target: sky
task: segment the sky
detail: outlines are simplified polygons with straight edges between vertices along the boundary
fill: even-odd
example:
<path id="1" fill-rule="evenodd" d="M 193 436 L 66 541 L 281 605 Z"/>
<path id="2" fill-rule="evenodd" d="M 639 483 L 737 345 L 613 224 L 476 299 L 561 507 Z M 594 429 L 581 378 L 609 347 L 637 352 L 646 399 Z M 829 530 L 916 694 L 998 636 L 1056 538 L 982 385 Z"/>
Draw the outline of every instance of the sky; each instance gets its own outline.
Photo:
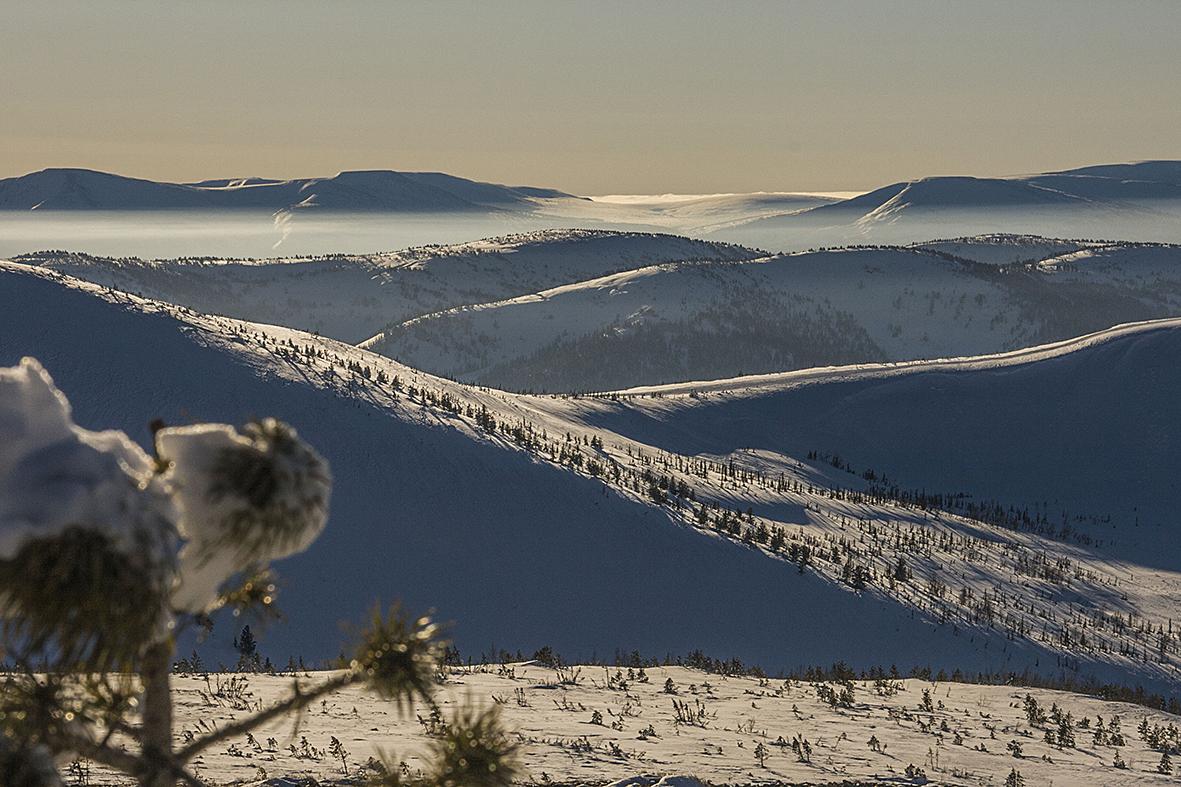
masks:
<path id="1" fill-rule="evenodd" d="M 942 174 L 1007 175 L 1118 161 L 1181 157 L 1181 2 L 1166 0 L 984 1 L 871 0 L 680 2 L 521 0 L 494 3 L 288 0 L 173 2 L 0 0 L 0 178 L 54 166 L 77 166 L 174 181 L 243 176 L 310 177 L 351 169 L 438 170 L 481 180 L 554 187 L 581 194 L 868 189 L 894 181 Z"/>

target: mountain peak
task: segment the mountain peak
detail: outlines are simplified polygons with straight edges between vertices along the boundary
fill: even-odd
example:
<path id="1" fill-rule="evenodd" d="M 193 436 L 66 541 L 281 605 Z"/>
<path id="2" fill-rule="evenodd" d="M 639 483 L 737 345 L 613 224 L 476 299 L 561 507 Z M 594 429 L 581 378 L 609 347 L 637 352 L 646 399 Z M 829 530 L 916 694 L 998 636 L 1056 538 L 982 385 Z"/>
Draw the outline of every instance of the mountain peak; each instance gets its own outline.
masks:
<path id="1" fill-rule="evenodd" d="M 256 177 L 206 180 L 189 183 L 166 183 L 80 168 L 50 168 L 0 181 L 0 210 L 83 210 L 250 209 L 276 211 L 299 205 L 349 211 L 424 212 L 468 212 L 512 210 L 531 211 L 537 198 L 569 197 L 557 190 L 529 187 L 513 187 L 471 180 L 438 172 L 403 172 L 392 170 L 346 170 L 329 177 L 280 180 Z"/>

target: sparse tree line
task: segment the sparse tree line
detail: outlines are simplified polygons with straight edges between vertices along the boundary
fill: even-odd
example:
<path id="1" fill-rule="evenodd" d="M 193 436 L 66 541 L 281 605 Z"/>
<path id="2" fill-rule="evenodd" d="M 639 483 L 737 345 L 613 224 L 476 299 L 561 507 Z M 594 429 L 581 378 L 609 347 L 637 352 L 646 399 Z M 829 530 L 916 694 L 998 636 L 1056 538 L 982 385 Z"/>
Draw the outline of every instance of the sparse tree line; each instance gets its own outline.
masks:
<path id="1" fill-rule="evenodd" d="M 481 432 L 574 471 L 596 477 L 628 495 L 661 506 L 681 522 L 758 549 L 858 591 L 880 593 L 911 606 L 944 625 L 1002 632 L 1009 639 L 1029 639 L 1064 654 L 1057 666 L 1069 670 L 1080 669 L 1070 654 L 1112 656 L 1134 663 L 1174 669 L 1181 632 L 1168 621 L 1149 621 L 1136 615 L 1030 597 L 1017 577 L 1029 577 L 1056 586 L 1118 585 L 1118 581 L 1065 558 L 1051 560 L 1015 541 L 972 538 L 951 527 L 963 514 L 941 510 L 935 503 L 960 497 L 907 493 L 890 484 L 859 490 L 824 486 L 741 467 L 734 458 L 722 462 L 659 452 L 654 457 L 627 444 L 622 447 L 626 463 L 607 451 L 598 435 L 553 435 L 520 416 L 514 422 L 494 415 L 483 402 L 465 402 L 455 393 L 421 384 L 413 373 L 408 381 L 314 345 L 274 340 L 260 332 L 241 338 L 289 362 L 312 368 L 320 379 L 353 397 L 371 397 L 374 387 L 394 401 L 404 398 L 408 405 L 441 411 Z M 745 489 L 762 489 L 803 498 L 805 505 L 816 496 L 867 507 L 865 517 L 832 519 L 817 507 L 814 513 L 829 520 L 829 528 L 785 528 L 747 511 L 719 504 L 714 491 Z M 938 569 L 942 564 L 964 562 L 993 565 L 1014 577 L 1007 587 L 997 586 L 981 590 L 965 583 L 956 588 L 954 575 Z M 921 515 L 922 527 L 898 522 L 888 526 L 872 508 L 894 508 Z M 1015 512 L 1004 521 L 1022 523 L 1028 514 Z M 822 460 L 851 471 L 845 461 Z M 886 479 L 869 470 L 865 478 Z"/>

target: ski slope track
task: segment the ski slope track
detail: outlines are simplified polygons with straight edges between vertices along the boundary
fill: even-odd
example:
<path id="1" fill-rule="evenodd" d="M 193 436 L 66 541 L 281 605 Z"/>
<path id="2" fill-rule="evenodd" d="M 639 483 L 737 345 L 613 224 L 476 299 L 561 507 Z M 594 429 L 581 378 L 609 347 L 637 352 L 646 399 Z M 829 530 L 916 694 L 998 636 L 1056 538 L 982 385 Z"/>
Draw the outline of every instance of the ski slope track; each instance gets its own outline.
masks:
<path id="1" fill-rule="evenodd" d="M 612 656 L 616 649 L 661 656 L 699 650 L 776 669 L 845 661 L 859 669 L 880 665 L 1117 681 L 1175 695 L 1178 685 L 1178 632 L 1168 622 L 1181 598 L 1179 566 L 1143 565 L 1098 543 L 981 521 L 878 494 L 872 481 L 794 450 L 801 437 L 778 427 L 809 416 L 764 397 L 693 392 L 656 397 L 566 398 L 515 395 L 438 379 L 362 349 L 296 330 L 208 315 L 110 290 L 35 266 L 0 262 L 0 363 L 10 365 L 26 354 L 40 358 L 72 401 L 80 425 L 121 429 L 146 444 L 149 420 L 230 422 L 269 414 L 287 420 L 331 462 L 336 483 L 329 529 L 309 552 L 278 564 L 286 620 L 267 631 L 262 651 L 280 664 L 291 654 L 312 661 L 336 656 L 343 620 L 359 620 L 375 601 L 403 600 L 413 610 L 435 608 L 464 654 L 550 645 L 570 659 Z M 1035 375 L 1062 373 L 1073 396 L 1095 384 L 1095 364 L 1066 364 L 1111 350 L 1126 357 L 1119 376 L 1151 357 L 1165 369 L 1181 368 L 1181 330 L 1169 323 L 1124 328 L 1111 337 L 1038 359 L 965 361 L 955 375 L 996 405 L 977 420 L 994 428 L 1016 415 L 998 380 L 1009 378 L 1041 392 L 1042 417 L 1062 405 Z M 1066 454 L 1057 465 L 1086 473 L 1126 463 L 1155 483 L 1159 474 L 1177 474 L 1175 416 L 1162 420 L 1164 449 L 1144 460 L 1117 442 L 1108 454 Z M 1139 410 L 1093 410 L 1094 424 L 1121 418 L 1126 429 L 1159 410 L 1142 392 Z M 923 386 L 946 370 L 919 366 L 877 384 Z M 210 660 L 225 652 L 235 625 L 227 620 L 203 646 Z M 878 472 L 918 479 L 904 444 L 897 446 L 904 470 L 874 461 Z M 1065 476 L 1042 468 L 1049 488 Z M 837 403 L 875 398 L 865 391 Z M 1176 388 L 1163 378 L 1160 396 Z M 1109 374 L 1109 357 L 1094 359 Z"/>

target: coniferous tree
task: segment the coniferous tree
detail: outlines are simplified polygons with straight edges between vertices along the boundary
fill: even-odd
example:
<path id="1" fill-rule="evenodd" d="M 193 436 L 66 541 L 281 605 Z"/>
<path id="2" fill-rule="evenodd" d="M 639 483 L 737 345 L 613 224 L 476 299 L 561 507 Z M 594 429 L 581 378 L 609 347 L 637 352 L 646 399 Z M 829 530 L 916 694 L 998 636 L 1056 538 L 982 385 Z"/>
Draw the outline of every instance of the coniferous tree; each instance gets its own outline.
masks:
<path id="1" fill-rule="evenodd" d="M 0 399 L 6 410 L 0 422 L 0 496 L 20 503 L 0 512 L 0 655 L 15 671 L 0 687 L 0 785 L 26 787 L 62 787 L 52 761 L 73 756 L 100 763 L 135 780 L 139 787 L 205 787 L 191 764 L 207 750 L 352 685 L 362 685 L 404 710 L 422 702 L 435 709 L 433 690 L 445 646 L 430 620 L 376 610 L 340 671 L 314 684 L 295 677 L 290 693 L 274 705 L 178 745 L 174 743 L 170 678 L 177 636 L 221 608 L 269 608 L 276 595 L 268 564 L 309 547 L 325 525 L 331 481 L 327 464 L 286 425 L 269 419 L 238 429 L 206 423 L 177 429 L 155 428 L 155 456 L 147 454 L 120 432 L 91 433 L 73 424 L 67 402 L 37 362 L 26 358 L 18 368 L 0 370 Z M 428 775 L 418 783 L 432 787 L 502 787 L 513 777 L 513 749 L 493 710 L 482 714 L 461 710 L 434 743 Z M 246 628 L 237 639 L 240 655 L 258 657 L 255 636 Z M 391 786 L 408 784 L 395 772 L 381 777 Z"/>
<path id="2" fill-rule="evenodd" d="M 238 666 L 239 671 L 257 672 L 261 668 L 261 663 L 257 648 L 257 641 L 248 624 L 234 640 L 233 645 L 239 655 Z"/>

